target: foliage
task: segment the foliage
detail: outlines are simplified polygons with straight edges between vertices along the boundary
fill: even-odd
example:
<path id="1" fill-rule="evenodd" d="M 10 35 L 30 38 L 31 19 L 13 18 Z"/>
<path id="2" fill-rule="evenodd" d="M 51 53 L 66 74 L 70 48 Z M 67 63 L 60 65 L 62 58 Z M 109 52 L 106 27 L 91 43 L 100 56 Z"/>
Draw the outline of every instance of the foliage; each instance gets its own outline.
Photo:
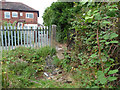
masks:
<path id="1" fill-rule="evenodd" d="M 71 3 L 61 2 L 55 2 L 49 7 L 45 9 L 47 10 L 45 10 L 43 15 L 44 25 L 48 25 L 47 26 L 54 24 L 57 25 L 57 36 L 56 34 L 57 41 L 62 42 L 65 40 L 66 40 L 68 29 L 70 27 L 69 18 L 73 17 L 72 16 L 70 12 L 70 8 L 74 7 L 73 6 L 73 5 L 72 1 Z"/>
<path id="2" fill-rule="evenodd" d="M 74 8 L 72 8 L 73 16 L 75 16 L 73 20 L 73 18 L 70 19 L 72 27 L 71 26 L 70 30 L 74 30 L 74 33 L 71 34 L 71 39 L 74 38 L 74 42 L 72 50 L 72 54 L 68 55 L 67 53 L 65 56 L 66 57 L 65 59 L 61 61 L 61 65 L 66 71 L 70 71 L 74 74 L 72 75 L 75 76 L 77 75 L 79 77 L 73 77 L 80 83 L 80 87 L 96 88 L 100 87 L 101 88 L 105 88 L 118 87 L 119 85 L 119 64 L 120 66 L 119 57 L 120 57 L 119 50 L 120 50 L 119 46 L 119 42 L 120 42 L 118 37 L 119 33 L 119 29 L 117 25 L 118 21 L 118 3 L 112 2 L 107 3 L 105 2 L 88 2 L 84 3 L 74 3 Z"/>
<path id="3" fill-rule="evenodd" d="M 2 73 L 3 77 L 2 78 L 2 83 L 3 87 L 8 88 L 22 88 L 29 87 L 34 84 L 34 82 L 30 82 L 30 80 L 34 80 L 40 76 L 41 76 L 44 70 L 45 63 L 45 59 L 47 55 L 54 55 L 56 53 L 55 50 L 55 49 L 49 47 L 45 47 L 38 49 L 34 49 L 22 47 L 19 47 L 14 50 L 8 51 L 3 51 L 2 56 L 3 56 L 2 59 L 2 68 L 3 66 Z"/>

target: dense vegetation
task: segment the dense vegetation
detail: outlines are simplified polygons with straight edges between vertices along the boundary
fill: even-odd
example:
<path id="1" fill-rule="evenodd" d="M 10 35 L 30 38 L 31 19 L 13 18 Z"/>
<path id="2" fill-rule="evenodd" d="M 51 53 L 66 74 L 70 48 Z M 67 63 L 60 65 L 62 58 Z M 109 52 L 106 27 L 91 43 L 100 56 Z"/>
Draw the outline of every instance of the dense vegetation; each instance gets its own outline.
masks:
<path id="1" fill-rule="evenodd" d="M 22 47 L 19 47 L 14 50 L 8 51 L 4 51 L 2 54 L 2 84 L 3 88 L 22 88 L 35 87 L 36 84 L 36 88 L 44 87 L 44 82 L 46 82 L 42 79 L 40 82 L 41 77 L 42 77 L 45 65 L 45 60 L 46 56 L 50 55 L 53 56 L 56 52 L 56 50 L 54 48 L 46 47 L 38 49 L 34 49 Z M 42 84 L 41 86 L 40 83 L 36 83 L 38 84 L 34 83 L 39 81 L 39 82 L 43 83 Z M 48 80 L 47 82 L 49 83 L 50 81 Z"/>
<path id="2" fill-rule="evenodd" d="M 72 47 L 71 54 L 67 54 L 66 52 L 65 56 L 66 58 L 61 61 L 60 67 L 69 72 L 73 72 L 73 75 L 78 83 L 80 83 L 80 87 L 89 87 L 87 88 L 94 87 L 100 87 L 104 88 L 117 87 L 120 85 L 120 47 L 119 49 L 120 43 L 120 35 L 119 37 L 120 31 L 120 26 L 119 22 L 120 14 L 119 8 L 120 10 L 120 2 L 83 2 L 74 3 L 56 2 L 46 9 L 43 16 L 45 26 L 46 25 L 56 24 L 58 26 L 57 30 L 58 34 L 57 33 L 58 38 L 57 38 L 59 42 L 63 42 L 66 38 L 68 32 L 75 31 L 70 36 L 74 43 L 73 43 Z M 62 5 L 66 5 L 65 7 Z"/>
<path id="3" fill-rule="evenodd" d="M 50 25 L 54 24 L 57 25 L 57 38 L 56 36 L 57 40 L 57 41 L 62 42 L 64 42 L 62 41 L 67 39 L 66 35 L 67 37 L 68 28 L 70 28 L 71 24 L 69 23 L 69 19 L 73 17 L 73 16 L 70 11 L 70 10 L 73 6 L 73 5 L 72 1 L 71 3 L 67 3 L 57 2 L 56 3 L 52 3 L 52 5 L 46 9 L 43 16 L 44 24 L 45 25 L 49 26 Z"/>

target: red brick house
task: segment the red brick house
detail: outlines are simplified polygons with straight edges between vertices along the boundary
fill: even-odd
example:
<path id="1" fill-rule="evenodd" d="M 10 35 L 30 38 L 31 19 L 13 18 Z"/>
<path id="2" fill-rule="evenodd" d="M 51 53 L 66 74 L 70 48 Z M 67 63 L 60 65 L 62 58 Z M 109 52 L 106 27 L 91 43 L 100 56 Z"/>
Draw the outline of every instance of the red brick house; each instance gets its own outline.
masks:
<path id="1" fill-rule="evenodd" d="M 7 21 L 7 23 L 11 23 L 11 24 L 15 22 L 16 22 L 16 25 L 20 27 L 25 26 L 26 28 L 30 28 L 31 27 L 36 28 L 38 24 L 39 11 L 36 10 L 22 3 L 18 2 L 8 2 L 4 0 L 4 1 L 1 2 L 0 0 L 0 2 L 1 6 L 0 4 L 0 18 L 1 16 L 0 21 L 5 22 L 3 21 Z"/>

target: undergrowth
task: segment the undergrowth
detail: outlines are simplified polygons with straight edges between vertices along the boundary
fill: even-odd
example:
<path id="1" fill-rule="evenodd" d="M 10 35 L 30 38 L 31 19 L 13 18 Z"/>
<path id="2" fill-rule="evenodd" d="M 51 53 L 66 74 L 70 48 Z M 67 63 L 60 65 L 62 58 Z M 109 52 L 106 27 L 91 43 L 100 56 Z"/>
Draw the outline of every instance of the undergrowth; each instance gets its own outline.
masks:
<path id="1" fill-rule="evenodd" d="M 37 81 L 36 80 L 41 78 L 44 70 L 45 64 L 45 58 L 49 55 L 53 56 L 54 54 L 55 56 L 56 50 L 54 48 L 46 47 L 45 47 L 38 49 L 27 48 L 23 47 L 19 47 L 14 50 L 7 51 L 3 51 L 2 54 L 2 83 L 3 88 L 24 88 L 32 86 L 34 84 L 36 84 L 31 80 L 35 81 L 33 80 Z"/>

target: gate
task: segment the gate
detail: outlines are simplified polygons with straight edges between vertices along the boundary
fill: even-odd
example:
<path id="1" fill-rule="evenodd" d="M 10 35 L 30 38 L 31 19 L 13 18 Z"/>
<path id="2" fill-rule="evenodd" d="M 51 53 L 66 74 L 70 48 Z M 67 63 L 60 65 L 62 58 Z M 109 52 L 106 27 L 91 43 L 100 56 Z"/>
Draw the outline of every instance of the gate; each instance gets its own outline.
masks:
<path id="1" fill-rule="evenodd" d="M 0 29 L 0 51 L 3 50 L 11 50 L 21 46 L 25 47 L 38 48 L 46 46 L 52 46 L 53 44 L 54 39 L 53 41 L 54 38 L 55 40 L 56 30 L 56 25 L 54 25 L 50 26 L 39 27 L 36 29 L 30 28 L 32 29 L 25 29 L 25 27 L 24 27 L 20 29 L 14 26 L 15 27 L 11 26 L 8 27 L 4 26 L 5 27 L 1 26 Z"/>

